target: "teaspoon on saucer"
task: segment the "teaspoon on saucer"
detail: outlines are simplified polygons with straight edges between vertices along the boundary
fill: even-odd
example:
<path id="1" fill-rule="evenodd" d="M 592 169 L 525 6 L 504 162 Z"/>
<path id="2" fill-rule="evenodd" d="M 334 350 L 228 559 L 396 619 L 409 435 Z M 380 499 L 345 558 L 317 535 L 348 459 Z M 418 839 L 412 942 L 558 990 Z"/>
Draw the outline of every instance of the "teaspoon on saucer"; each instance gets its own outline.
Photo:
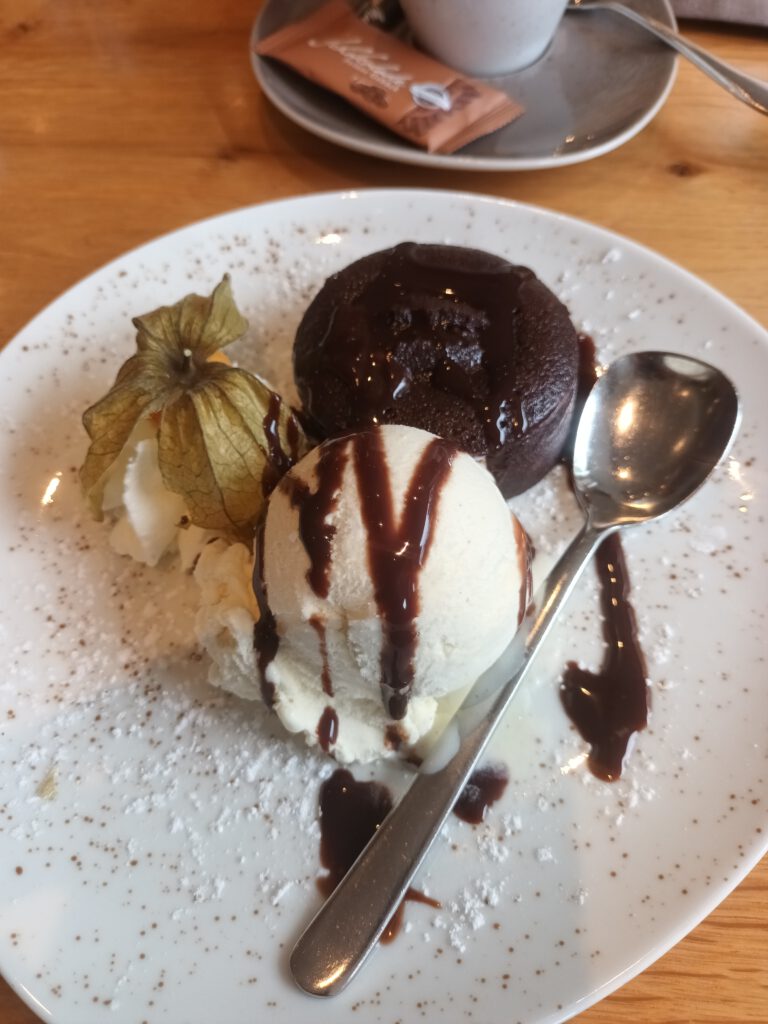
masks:
<path id="1" fill-rule="evenodd" d="M 720 60 L 710 53 L 655 19 L 640 13 L 629 6 L 616 0 L 569 0 L 567 11 L 609 11 L 627 18 L 645 29 L 677 51 L 735 97 L 759 112 L 768 115 L 768 84 L 744 73 Z"/>
<path id="2" fill-rule="evenodd" d="M 739 402 L 733 385 L 719 370 L 697 359 L 660 352 L 642 352 L 618 358 L 593 386 L 580 419 L 573 454 L 573 486 L 585 516 L 584 525 L 536 593 L 527 618 L 501 657 L 475 684 L 421 766 L 408 792 L 388 815 L 357 860 L 302 935 L 291 954 L 290 968 L 297 985 L 312 996 L 332 996 L 343 990 L 371 952 L 407 890 L 533 660 L 539 646 L 596 547 L 606 536 L 627 526 L 653 521 L 680 505 L 700 487 L 729 448 L 739 423 Z"/>

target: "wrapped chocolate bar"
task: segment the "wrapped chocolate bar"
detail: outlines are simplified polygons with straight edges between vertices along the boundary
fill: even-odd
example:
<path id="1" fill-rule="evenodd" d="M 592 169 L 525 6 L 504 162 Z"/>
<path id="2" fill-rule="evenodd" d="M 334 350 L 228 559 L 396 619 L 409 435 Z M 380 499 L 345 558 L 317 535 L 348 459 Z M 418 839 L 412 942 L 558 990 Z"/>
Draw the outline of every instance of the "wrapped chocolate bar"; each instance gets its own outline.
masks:
<path id="1" fill-rule="evenodd" d="M 479 137 L 500 128 L 522 113 L 522 107 L 504 93 L 447 67 L 388 34 L 360 20 L 343 0 L 332 0 L 309 16 L 285 27 L 262 40 L 256 47 L 257 54 L 281 61 L 312 81 L 335 92 L 397 134 L 430 152 L 451 153 Z"/>

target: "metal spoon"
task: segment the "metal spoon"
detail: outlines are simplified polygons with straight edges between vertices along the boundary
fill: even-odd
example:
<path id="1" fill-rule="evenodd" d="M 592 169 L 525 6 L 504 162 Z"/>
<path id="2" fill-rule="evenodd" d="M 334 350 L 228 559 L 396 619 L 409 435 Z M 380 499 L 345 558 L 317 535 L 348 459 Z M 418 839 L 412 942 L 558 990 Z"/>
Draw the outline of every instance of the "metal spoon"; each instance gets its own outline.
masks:
<path id="1" fill-rule="evenodd" d="M 577 496 L 586 516 L 584 525 L 536 594 L 530 615 L 497 663 L 478 680 L 424 763 L 407 793 L 386 819 L 296 944 L 289 963 L 298 986 L 316 996 L 335 995 L 345 988 L 373 948 L 409 886 L 515 692 L 558 611 L 601 539 L 623 527 L 653 520 L 671 511 L 698 489 L 727 450 L 735 434 L 740 414 L 735 388 L 720 371 L 696 359 L 660 352 L 646 352 L 618 358 L 596 383 L 587 400 L 578 427 L 573 460 L 573 475 Z"/>
<path id="2" fill-rule="evenodd" d="M 654 35 L 682 54 L 701 70 L 735 97 L 763 114 L 768 114 L 768 84 L 743 73 L 722 61 L 657 20 L 643 14 L 616 0 L 569 0 L 568 11 L 610 11 L 628 18 Z"/>

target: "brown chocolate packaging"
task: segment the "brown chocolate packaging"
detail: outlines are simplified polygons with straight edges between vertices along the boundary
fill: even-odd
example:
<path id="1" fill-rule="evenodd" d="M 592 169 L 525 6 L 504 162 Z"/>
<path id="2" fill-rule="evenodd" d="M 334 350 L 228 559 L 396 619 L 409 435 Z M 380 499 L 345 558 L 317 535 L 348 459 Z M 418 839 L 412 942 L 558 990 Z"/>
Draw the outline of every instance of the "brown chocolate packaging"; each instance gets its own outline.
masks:
<path id="1" fill-rule="evenodd" d="M 257 54 L 281 61 L 312 81 L 335 92 L 395 133 L 430 152 L 451 153 L 472 141 L 507 124 L 523 112 L 523 108 L 504 93 L 447 67 L 394 37 L 359 20 L 344 0 L 330 0 L 311 15 L 279 30 L 261 41 L 256 48 Z"/>

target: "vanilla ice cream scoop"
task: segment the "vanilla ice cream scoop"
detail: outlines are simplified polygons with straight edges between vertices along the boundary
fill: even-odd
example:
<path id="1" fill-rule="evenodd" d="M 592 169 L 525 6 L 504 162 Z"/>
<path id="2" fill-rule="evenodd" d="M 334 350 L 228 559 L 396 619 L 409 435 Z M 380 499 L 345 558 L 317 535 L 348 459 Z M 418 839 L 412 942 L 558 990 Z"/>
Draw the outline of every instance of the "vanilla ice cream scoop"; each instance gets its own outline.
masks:
<path id="1" fill-rule="evenodd" d="M 291 469 L 272 494 L 256 558 L 255 591 L 262 612 L 256 628 L 256 660 L 262 673 L 261 690 L 288 730 L 301 733 L 343 762 L 372 760 L 411 747 L 432 728 L 442 698 L 471 684 L 499 656 L 515 631 L 528 596 L 529 570 L 525 534 L 510 512 L 491 475 L 471 457 L 436 436 L 412 427 L 387 425 L 323 443 Z"/>

